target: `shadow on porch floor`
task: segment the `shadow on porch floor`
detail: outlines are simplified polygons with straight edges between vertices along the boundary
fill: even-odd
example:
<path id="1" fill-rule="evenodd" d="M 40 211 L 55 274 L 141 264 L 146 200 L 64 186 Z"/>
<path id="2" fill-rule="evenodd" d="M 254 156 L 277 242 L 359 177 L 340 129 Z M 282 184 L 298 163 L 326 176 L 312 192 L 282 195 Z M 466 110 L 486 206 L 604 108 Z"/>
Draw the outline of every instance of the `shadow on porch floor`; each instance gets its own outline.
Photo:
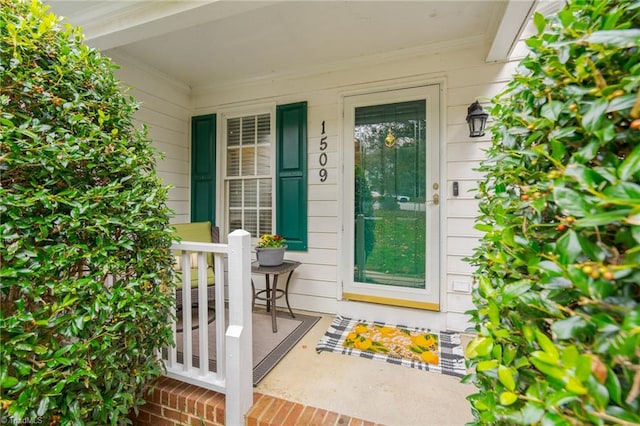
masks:
<path id="1" fill-rule="evenodd" d="M 333 316 L 323 316 L 320 320 L 254 390 L 254 404 L 247 417 L 246 426 L 287 425 L 333 425 L 442 426 L 458 426 L 472 420 L 469 404 L 464 398 L 476 389 L 471 385 L 461 384 L 458 378 L 350 356 L 325 352 L 316 353 L 315 348 L 317 342 L 331 323 Z M 150 417 L 143 407 L 141 415 L 133 422 L 137 425 L 172 426 L 177 424 L 210 426 L 224 424 L 224 395 L 164 378 L 158 382 L 157 391 L 149 401 L 150 407 L 163 405 L 162 416 Z M 469 341 L 463 338 L 463 345 Z M 311 315 L 316 313 L 300 312 Z"/>

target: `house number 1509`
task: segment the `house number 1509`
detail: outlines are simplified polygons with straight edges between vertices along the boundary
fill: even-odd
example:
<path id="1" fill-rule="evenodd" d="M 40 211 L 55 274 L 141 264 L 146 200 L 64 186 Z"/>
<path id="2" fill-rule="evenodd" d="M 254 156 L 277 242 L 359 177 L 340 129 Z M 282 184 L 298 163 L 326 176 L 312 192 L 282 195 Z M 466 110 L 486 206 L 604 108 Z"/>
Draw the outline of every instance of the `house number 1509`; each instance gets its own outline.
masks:
<path id="1" fill-rule="evenodd" d="M 322 121 L 322 127 L 320 145 L 320 150 L 321 152 L 319 158 L 319 163 L 321 167 L 319 171 L 320 181 L 325 182 L 327 178 L 328 174 L 327 170 L 325 167 L 327 163 L 327 154 L 325 151 L 327 148 L 327 138 L 325 130 L 325 121 Z"/>

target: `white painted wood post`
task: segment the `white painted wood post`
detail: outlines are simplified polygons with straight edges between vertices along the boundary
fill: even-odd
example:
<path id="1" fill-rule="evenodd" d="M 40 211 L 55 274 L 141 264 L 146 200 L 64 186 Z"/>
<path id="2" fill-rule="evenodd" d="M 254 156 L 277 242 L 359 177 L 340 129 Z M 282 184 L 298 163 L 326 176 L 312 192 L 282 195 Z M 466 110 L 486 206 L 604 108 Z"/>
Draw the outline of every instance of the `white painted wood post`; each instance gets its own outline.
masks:
<path id="1" fill-rule="evenodd" d="M 240 426 L 245 424 L 244 417 L 253 404 L 253 389 L 252 384 L 253 368 L 252 351 L 251 272 L 250 245 L 250 234 L 243 230 L 237 230 L 228 235 L 228 283 L 229 305 L 229 324 L 226 334 L 226 385 L 225 424 L 229 426 Z"/>

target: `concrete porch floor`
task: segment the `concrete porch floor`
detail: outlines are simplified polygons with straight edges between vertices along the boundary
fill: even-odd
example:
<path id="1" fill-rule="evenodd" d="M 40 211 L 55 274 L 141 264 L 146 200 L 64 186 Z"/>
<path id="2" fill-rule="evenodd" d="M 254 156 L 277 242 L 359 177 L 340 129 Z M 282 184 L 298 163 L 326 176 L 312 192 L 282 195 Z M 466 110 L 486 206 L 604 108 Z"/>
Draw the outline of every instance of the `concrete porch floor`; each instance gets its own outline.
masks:
<path id="1" fill-rule="evenodd" d="M 316 344 L 333 320 L 333 316 L 323 315 L 321 319 L 265 378 L 254 390 L 259 393 L 369 421 L 390 426 L 452 426 L 463 425 L 473 419 L 466 396 L 475 392 L 475 386 L 462 383 L 456 377 L 409 368 L 374 360 L 368 360 L 340 354 L 325 352 L 315 353 Z M 470 338 L 463 335 L 463 345 L 467 344 Z M 309 315 L 319 315 L 313 312 L 300 312 Z"/>

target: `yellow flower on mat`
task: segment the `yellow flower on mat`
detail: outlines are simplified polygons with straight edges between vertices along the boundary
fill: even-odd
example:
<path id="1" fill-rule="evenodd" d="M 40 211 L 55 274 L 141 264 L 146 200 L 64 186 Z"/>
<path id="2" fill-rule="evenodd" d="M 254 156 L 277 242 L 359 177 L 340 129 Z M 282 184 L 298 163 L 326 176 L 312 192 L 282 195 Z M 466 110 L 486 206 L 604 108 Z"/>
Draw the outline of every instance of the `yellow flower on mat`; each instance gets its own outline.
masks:
<path id="1" fill-rule="evenodd" d="M 417 346 L 420 346 L 426 348 L 433 346 L 437 344 L 437 340 L 430 334 L 422 334 L 420 335 L 411 337 L 412 343 Z"/>
<path id="2" fill-rule="evenodd" d="M 350 332 L 345 339 L 345 342 L 348 342 L 352 343 L 357 337 L 357 333 L 353 332 Z"/>
<path id="3" fill-rule="evenodd" d="M 438 355 L 429 351 L 426 351 L 421 354 L 421 358 L 423 362 L 430 364 L 437 365 L 439 364 L 439 359 Z"/>
<path id="4" fill-rule="evenodd" d="M 355 342 L 355 348 L 362 350 L 367 350 L 371 347 L 372 343 L 371 339 L 365 338 L 357 338 Z"/>
<path id="5" fill-rule="evenodd" d="M 357 333 L 364 333 L 368 331 L 369 330 L 366 324 L 361 323 L 357 325 L 354 330 Z"/>
<path id="6" fill-rule="evenodd" d="M 381 335 L 386 336 L 388 336 L 395 333 L 396 332 L 394 328 L 385 326 L 381 327 L 379 327 L 379 331 Z"/>

